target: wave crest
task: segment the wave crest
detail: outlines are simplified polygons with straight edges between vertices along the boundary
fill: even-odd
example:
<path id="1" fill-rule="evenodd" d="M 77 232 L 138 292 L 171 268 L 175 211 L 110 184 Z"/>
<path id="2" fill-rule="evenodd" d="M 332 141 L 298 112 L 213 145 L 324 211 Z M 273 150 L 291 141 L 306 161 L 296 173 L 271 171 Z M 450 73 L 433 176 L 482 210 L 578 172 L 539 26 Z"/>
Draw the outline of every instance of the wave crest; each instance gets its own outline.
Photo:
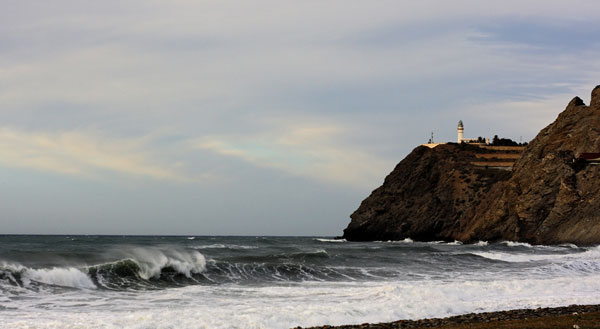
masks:
<path id="1" fill-rule="evenodd" d="M 503 241 L 499 243 L 509 247 L 525 247 L 532 248 L 533 246 L 531 244 L 522 242 L 508 241 Z"/>
<path id="2" fill-rule="evenodd" d="M 42 284 L 65 287 L 87 289 L 97 289 L 97 287 L 88 275 L 80 269 L 73 267 L 56 267 L 36 269 L 23 266 L 19 264 L 15 264 L 3 263 L 0 267 L 0 279 L 6 279 L 10 284 L 25 287 L 30 287 L 34 284 Z"/>
<path id="3" fill-rule="evenodd" d="M 154 286 L 149 281 L 163 281 L 176 283 L 178 277 L 194 280 L 194 275 L 202 273 L 206 268 L 206 261 L 203 255 L 195 250 L 183 250 L 160 248 L 139 247 L 119 252 L 123 259 L 107 263 L 90 266 L 73 267 L 73 266 L 41 268 L 31 268 L 18 264 L 1 263 L 0 268 L 0 280 L 13 286 L 20 286 L 26 288 L 32 288 L 40 284 L 44 285 L 85 289 L 96 289 L 100 287 L 108 289 L 118 289 L 130 287 L 150 287 Z"/>
<path id="4" fill-rule="evenodd" d="M 191 248 L 200 250 L 203 249 L 230 249 L 237 250 L 258 249 L 258 247 L 254 246 L 243 245 L 229 244 L 224 244 L 216 243 L 218 244 L 200 245 L 194 246 Z"/>
<path id="5" fill-rule="evenodd" d="M 88 289 L 97 289 L 97 287 L 88 275 L 79 269 L 72 267 L 64 268 L 58 267 L 54 267 L 49 269 L 26 269 L 22 276 L 22 280 L 25 281 L 25 279 L 45 284 L 57 286 L 77 288 Z"/>
<path id="6" fill-rule="evenodd" d="M 316 241 L 330 243 L 340 243 L 347 242 L 347 240 L 345 239 L 332 239 L 318 238 L 313 239 Z"/>
<path id="7" fill-rule="evenodd" d="M 156 279 L 160 277 L 161 273 L 164 269 L 171 269 L 191 279 L 192 274 L 197 274 L 203 272 L 206 267 L 206 261 L 203 255 L 199 252 L 195 250 L 160 249 L 158 248 L 143 248 L 135 248 L 125 252 L 129 259 L 133 260 L 139 267 L 139 276 L 143 279 L 147 280 L 152 278 Z"/>

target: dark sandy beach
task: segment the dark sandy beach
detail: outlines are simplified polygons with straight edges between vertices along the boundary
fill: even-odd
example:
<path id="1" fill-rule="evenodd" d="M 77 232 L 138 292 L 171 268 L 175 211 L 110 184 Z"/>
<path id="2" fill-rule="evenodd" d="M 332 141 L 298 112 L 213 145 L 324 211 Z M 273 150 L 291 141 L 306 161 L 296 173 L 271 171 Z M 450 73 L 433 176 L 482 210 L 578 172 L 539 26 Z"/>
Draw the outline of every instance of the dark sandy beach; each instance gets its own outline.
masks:
<path id="1" fill-rule="evenodd" d="M 386 323 L 349 325 L 312 327 L 306 329 L 361 329 L 365 328 L 376 329 L 409 328 L 435 328 L 452 329 L 465 328 L 480 329 L 503 328 L 519 329 L 524 328 L 600 328 L 600 305 L 571 305 L 571 306 L 552 308 L 522 309 L 505 311 L 468 314 L 444 318 L 437 318 L 418 320 L 403 320 Z"/>

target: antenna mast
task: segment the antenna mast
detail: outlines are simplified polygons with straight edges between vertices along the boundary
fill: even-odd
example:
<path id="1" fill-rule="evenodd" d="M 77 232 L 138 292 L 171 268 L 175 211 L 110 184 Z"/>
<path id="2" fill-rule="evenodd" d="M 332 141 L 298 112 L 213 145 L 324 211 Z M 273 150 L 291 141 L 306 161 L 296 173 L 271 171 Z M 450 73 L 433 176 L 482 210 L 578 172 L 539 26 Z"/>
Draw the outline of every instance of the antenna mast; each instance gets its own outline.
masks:
<path id="1" fill-rule="evenodd" d="M 433 144 L 434 142 L 434 134 L 432 130 L 431 135 L 431 136 L 428 142 L 429 144 Z"/>

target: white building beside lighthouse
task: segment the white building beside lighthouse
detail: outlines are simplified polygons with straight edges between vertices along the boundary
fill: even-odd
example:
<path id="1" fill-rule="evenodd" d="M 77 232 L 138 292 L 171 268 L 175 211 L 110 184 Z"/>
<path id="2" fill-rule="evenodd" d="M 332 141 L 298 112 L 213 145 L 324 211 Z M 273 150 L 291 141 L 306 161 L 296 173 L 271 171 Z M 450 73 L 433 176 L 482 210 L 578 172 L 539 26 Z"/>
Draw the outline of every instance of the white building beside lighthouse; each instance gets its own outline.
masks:
<path id="1" fill-rule="evenodd" d="M 457 130 L 457 141 L 460 145 L 460 143 L 482 144 L 489 144 L 489 139 L 487 138 L 486 137 L 484 141 L 481 137 L 479 138 L 465 138 L 464 135 L 464 125 L 462 121 L 463 120 L 459 120 Z"/>

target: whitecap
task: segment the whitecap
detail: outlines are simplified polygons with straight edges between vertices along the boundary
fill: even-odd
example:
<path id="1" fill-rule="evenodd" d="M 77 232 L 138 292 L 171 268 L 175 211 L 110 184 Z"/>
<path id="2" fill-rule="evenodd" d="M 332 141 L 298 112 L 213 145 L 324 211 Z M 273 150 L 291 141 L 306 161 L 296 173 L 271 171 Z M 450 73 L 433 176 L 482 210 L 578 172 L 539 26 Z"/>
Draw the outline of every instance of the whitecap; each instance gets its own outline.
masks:
<path id="1" fill-rule="evenodd" d="M 533 246 L 531 244 L 522 242 L 510 241 L 503 241 L 499 243 L 511 247 L 525 247 L 532 248 Z"/>
<path id="2" fill-rule="evenodd" d="M 194 249 L 245 249 L 257 249 L 260 247 L 254 246 L 243 245 L 229 244 L 212 244 L 208 245 L 198 245 L 191 247 Z"/>
<path id="3" fill-rule="evenodd" d="M 26 286 L 30 285 L 31 281 L 52 285 L 58 286 L 87 289 L 97 289 L 96 286 L 88 275 L 81 270 L 73 267 L 68 267 L 64 268 L 60 267 L 54 267 L 50 268 L 37 269 L 27 268 L 21 271 L 23 284 Z"/>
<path id="4" fill-rule="evenodd" d="M 410 238 L 406 238 L 403 240 L 389 240 L 385 241 L 379 240 L 373 242 L 377 243 L 413 243 L 414 241 Z"/>
<path id="5" fill-rule="evenodd" d="M 576 245 L 571 243 L 567 243 L 563 244 L 560 244 L 559 246 L 573 249 L 577 249 L 580 248 Z"/>
<path id="6" fill-rule="evenodd" d="M 318 238 L 313 239 L 320 242 L 325 242 L 338 243 L 347 242 L 347 240 L 345 239 L 330 239 Z"/>
<path id="7" fill-rule="evenodd" d="M 499 260 L 507 262 L 531 262 L 538 261 L 561 262 L 560 266 L 567 263 L 575 261 L 581 261 L 589 263 L 600 263 L 600 248 L 596 247 L 583 252 L 567 253 L 549 253 L 545 254 L 525 253 L 506 252 L 498 251 L 484 251 L 472 252 L 472 254 L 494 260 Z"/>
<path id="8" fill-rule="evenodd" d="M 410 238 L 406 238 L 403 240 L 389 240 L 386 242 L 391 243 L 415 243 L 413 242 L 415 241 Z"/>
<path id="9" fill-rule="evenodd" d="M 140 268 L 140 273 L 138 273 L 143 279 L 158 278 L 164 268 L 170 267 L 179 273 L 184 275 L 189 278 L 194 274 L 200 273 L 204 271 L 206 267 L 206 259 L 198 250 L 190 250 L 170 248 L 146 247 L 137 247 L 118 251 L 119 254 L 124 256 L 124 258 L 132 260 L 138 264 Z"/>
<path id="10" fill-rule="evenodd" d="M 485 258 L 493 260 L 498 260 L 508 262 L 527 262 L 544 260 L 548 260 L 552 258 L 561 257 L 554 255 L 546 255 L 524 254 L 516 254 L 501 252 L 489 252 L 472 252 L 471 254 L 479 256 Z"/>

